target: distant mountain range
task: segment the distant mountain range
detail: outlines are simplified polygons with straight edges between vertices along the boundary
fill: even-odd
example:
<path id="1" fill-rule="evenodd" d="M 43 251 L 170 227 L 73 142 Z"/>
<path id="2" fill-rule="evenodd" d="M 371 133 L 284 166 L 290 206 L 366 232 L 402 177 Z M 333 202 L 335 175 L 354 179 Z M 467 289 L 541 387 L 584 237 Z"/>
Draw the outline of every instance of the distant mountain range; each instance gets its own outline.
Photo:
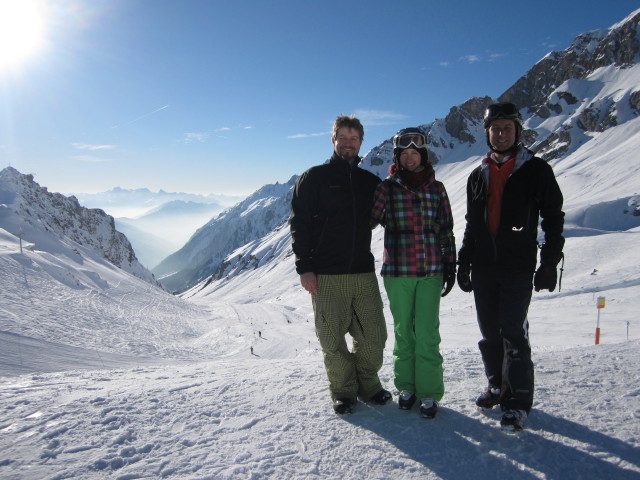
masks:
<path id="1" fill-rule="evenodd" d="M 179 200 L 173 200 L 152 209 L 147 213 L 135 218 L 120 217 L 115 219 L 117 228 L 127 235 L 139 256 L 141 262 L 151 268 L 157 265 L 168 256 L 182 247 L 194 233 L 200 227 L 226 208 L 216 203 L 203 203 Z"/>
<path id="2" fill-rule="evenodd" d="M 135 250 L 140 262 L 149 268 L 155 267 L 162 260 L 183 246 L 196 230 L 224 210 L 242 200 L 244 196 L 219 195 L 215 194 L 207 195 L 163 191 L 153 192 L 147 189 L 124 189 L 117 187 L 109 191 L 92 194 L 80 193 L 74 195 L 82 205 L 91 208 L 101 208 L 114 217 L 118 229 L 128 237 Z"/>
<path id="3" fill-rule="evenodd" d="M 291 191 L 297 177 L 293 176 L 285 185 L 278 183 L 264 186 L 244 200 L 201 227 L 182 248 L 162 261 L 153 271 L 167 288 L 172 291 L 184 291 L 203 279 L 218 271 L 226 256 L 232 251 L 267 234 L 277 227 L 285 223 L 290 211 Z"/>
<path id="4" fill-rule="evenodd" d="M 190 202 L 194 204 L 203 204 L 217 206 L 221 211 L 227 207 L 233 205 L 242 200 L 244 196 L 236 196 L 213 194 L 206 195 L 178 192 L 168 192 L 161 190 L 154 192 L 146 188 L 134 189 L 124 189 L 120 187 L 116 187 L 108 191 L 96 193 L 72 193 L 81 204 L 89 208 L 101 208 L 114 217 L 124 217 L 135 218 L 147 214 L 168 203 L 175 201 Z"/>

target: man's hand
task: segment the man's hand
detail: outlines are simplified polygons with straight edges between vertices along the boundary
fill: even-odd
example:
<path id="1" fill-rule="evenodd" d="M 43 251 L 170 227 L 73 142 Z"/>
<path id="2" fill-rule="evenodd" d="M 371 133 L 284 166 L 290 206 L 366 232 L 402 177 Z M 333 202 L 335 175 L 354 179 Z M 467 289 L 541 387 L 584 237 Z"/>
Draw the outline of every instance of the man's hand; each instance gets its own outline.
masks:
<path id="1" fill-rule="evenodd" d="M 471 269 L 470 265 L 459 265 L 458 270 L 457 277 L 457 281 L 459 286 L 462 291 L 469 293 L 473 290 L 471 279 L 470 277 L 471 273 Z"/>
<path id="2" fill-rule="evenodd" d="M 557 282 L 557 272 L 555 267 L 547 265 L 541 265 L 535 273 L 534 278 L 534 287 L 536 292 L 547 289 L 551 292 L 554 292 Z"/>
<path id="3" fill-rule="evenodd" d="M 316 295 L 318 292 L 318 287 L 316 274 L 312 272 L 308 272 L 300 275 L 300 282 L 303 288 L 308 291 L 312 295 Z"/>

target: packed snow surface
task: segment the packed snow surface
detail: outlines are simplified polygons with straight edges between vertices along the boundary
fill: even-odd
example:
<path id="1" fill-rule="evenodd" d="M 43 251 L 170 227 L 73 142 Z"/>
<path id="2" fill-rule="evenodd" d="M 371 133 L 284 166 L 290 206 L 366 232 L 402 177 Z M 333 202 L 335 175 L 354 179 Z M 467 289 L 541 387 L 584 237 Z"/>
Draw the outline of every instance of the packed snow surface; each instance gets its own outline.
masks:
<path id="1" fill-rule="evenodd" d="M 82 265 L 85 275 L 63 255 L 55 256 L 25 248 L 21 254 L 15 237 L 3 231 L 0 237 L 1 315 L 0 336 L 0 473 L 1 479 L 127 479 L 150 478 L 193 479 L 388 479 L 476 479 L 480 471 L 497 478 L 550 479 L 597 478 L 640 479 L 640 326 L 637 319 L 639 286 L 624 275 L 624 265 L 601 266 L 592 276 L 593 255 L 599 244 L 581 237 L 571 240 L 570 247 L 583 249 L 572 269 L 582 273 L 566 275 L 562 292 L 535 293 L 530 315 L 537 388 L 535 403 L 526 430 L 514 436 L 498 430 L 499 411 L 479 412 L 472 401 L 485 384 L 471 297 L 456 289 L 443 300 L 441 322 L 447 393 L 435 420 L 423 420 L 415 409 L 408 412 L 397 409 L 397 397 L 384 407 L 360 403 L 352 415 L 338 416 L 332 412 L 321 355 L 314 335 L 310 302 L 290 268 L 283 262 L 257 278 L 184 301 L 130 275 L 99 263 Z M 634 270 L 640 261 L 635 230 L 611 234 Z M 391 317 L 386 309 L 390 335 L 380 376 L 386 388 L 393 389 Z M 601 345 L 594 345 L 598 289 L 608 286 L 606 307 L 600 311 Z M 263 294 L 267 284 L 277 293 Z M 594 282 L 583 292 L 585 278 Z"/>

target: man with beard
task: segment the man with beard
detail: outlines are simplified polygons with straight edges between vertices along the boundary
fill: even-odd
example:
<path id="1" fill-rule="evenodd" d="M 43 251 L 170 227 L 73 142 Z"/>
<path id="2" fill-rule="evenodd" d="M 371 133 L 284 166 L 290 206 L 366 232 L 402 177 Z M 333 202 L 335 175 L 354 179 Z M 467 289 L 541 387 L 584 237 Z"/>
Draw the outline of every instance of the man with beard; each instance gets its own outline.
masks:
<path id="1" fill-rule="evenodd" d="M 363 401 L 383 405 L 391 399 L 391 393 L 382 387 L 377 373 L 381 367 L 387 334 L 382 301 L 374 269 L 374 258 L 370 250 L 371 232 L 369 221 L 376 186 L 382 181 L 374 174 L 358 167 L 360 160 L 358 155 L 365 132 L 360 121 L 355 116 L 339 116 L 334 123 L 332 139 L 334 152 L 328 163 L 312 167 L 301 175 L 294 189 L 290 222 L 293 250 L 296 256 L 296 268 L 302 287 L 310 293 L 314 312 L 316 333 L 322 349 L 334 411 L 338 414 L 350 413 L 358 398 Z M 348 349 L 346 334 L 352 336 L 352 351 Z"/>

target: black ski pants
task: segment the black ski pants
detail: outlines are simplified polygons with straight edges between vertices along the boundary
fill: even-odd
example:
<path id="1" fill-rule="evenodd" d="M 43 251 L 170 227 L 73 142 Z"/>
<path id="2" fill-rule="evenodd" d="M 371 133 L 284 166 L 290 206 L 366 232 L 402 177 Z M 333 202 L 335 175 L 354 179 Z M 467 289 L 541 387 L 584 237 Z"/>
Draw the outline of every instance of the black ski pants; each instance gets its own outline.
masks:
<path id="1" fill-rule="evenodd" d="M 527 314 L 532 295 L 532 273 L 519 273 L 509 272 L 497 266 L 479 267 L 473 266 L 472 271 L 472 282 L 477 314 L 477 318 L 482 337 L 479 345 L 489 386 L 501 388 L 501 400 L 500 404 L 502 409 L 520 409 L 529 412 L 532 406 L 534 389 L 534 370 L 529 339 Z"/>

